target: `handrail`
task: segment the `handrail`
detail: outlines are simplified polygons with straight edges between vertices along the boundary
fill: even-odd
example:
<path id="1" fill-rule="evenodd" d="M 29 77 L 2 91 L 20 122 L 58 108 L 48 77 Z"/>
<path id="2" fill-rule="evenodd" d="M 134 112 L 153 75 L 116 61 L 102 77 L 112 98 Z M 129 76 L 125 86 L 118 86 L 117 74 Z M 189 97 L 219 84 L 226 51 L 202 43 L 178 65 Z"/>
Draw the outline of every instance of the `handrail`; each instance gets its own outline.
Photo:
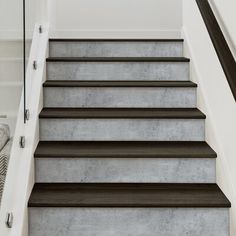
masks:
<path id="1" fill-rule="evenodd" d="M 225 74 L 233 95 L 236 101 L 236 63 L 233 55 L 228 44 L 220 27 L 209 3 L 208 0 L 196 0 L 198 6 L 201 14 L 206 26 L 211 39 Z"/>

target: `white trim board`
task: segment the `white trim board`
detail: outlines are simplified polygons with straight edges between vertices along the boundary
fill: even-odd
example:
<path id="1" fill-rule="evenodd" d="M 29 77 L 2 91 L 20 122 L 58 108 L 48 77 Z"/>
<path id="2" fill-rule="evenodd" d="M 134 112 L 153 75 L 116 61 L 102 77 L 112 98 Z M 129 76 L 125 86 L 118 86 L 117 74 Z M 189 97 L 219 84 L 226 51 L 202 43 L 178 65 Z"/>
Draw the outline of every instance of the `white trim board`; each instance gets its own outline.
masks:
<path id="1" fill-rule="evenodd" d="M 126 30 L 76 30 L 70 29 L 72 30 L 65 30 L 61 29 L 59 30 L 51 29 L 50 36 L 50 37 L 57 38 L 55 37 L 62 38 L 135 38 L 133 39 L 142 38 L 140 39 L 144 38 L 165 39 L 163 38 L 177 39 L 181 38 L 181 31 L 179 30 L 151 30 L 153 29 L 147 30 L 143 29 L 139 30 L 132 30 L 134 29 Z"/>

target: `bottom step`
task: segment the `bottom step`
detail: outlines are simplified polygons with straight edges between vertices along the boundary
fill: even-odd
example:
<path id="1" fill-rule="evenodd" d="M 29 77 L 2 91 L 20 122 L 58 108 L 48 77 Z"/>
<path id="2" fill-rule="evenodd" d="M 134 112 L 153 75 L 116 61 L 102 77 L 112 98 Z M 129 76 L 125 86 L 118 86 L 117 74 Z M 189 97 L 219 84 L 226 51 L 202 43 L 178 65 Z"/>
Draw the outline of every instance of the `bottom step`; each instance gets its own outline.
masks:
<path id="1" fill-rule="evenodd" d="M 216 184 L 211 184 L 36 184 L 29 201 L 29 235 L 36 236 L 48 235 L 53 236 L 59 235 L 62 236 L 88 236 L 92 235 L 101 236 L 158 236 L 229 236 L 229 211 L 230 203 Z"/>

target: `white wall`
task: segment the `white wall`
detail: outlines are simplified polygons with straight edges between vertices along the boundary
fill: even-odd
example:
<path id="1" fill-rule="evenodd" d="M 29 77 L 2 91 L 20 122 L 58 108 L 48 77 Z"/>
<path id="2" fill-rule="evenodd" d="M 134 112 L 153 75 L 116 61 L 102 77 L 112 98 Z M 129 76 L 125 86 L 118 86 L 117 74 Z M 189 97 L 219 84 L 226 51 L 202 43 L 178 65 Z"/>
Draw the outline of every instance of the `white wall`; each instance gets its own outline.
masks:
<path id="1" fill-rule="evenodd" d="M 14 0 L 1 0 L 0 3 L 0 38 L 11 38 L 22 35 L 22 25 L 21 27 L 22 21 L 22 1 Z"/>
<path id="2" fill-rule="evenodd" d="M 12 136 L 14 133 L 16 121 L 20 100 L 23 82 L 23 14 L 22 1 L 16 0 L 0 0 L 0 123 L 6 123 L 10 125 Z M 28 55 L 31 44 L 31 39 L 33 35 L 33 30 L 35 23 L 43 18 L 47 14 L 43 10 L 45 6 L 46 0 L 26 0 L 26 31 L 27 42 L 26 55 Z"/>
<path id="3" fill-rule="evenodd" d="M 54 37 L 84 37 L 138 37 L 149 38 L 154 37 L 172 38 L 179 37 L 182 23 L 181 4 L 182 0 L 104 0 L 97 1 L 93 0 L 26 0 L 26 18 L 28 34 L 32 37 L 32 31 L 35 22 L 39 19 L 45 18 L 45 14 L 50 16 L 50 23 L 52 35 Z M 16 0 L 0 0 L 0 38 L 20 38 L 22 35 L 22 1 Z M 48 13 L 45 9 L 45 4 L 48 4 Z"/>
<path id="4" fill-rule="evenodd" d="M 191 79 L 198 84 L 198 107 L 207 115 L 206 124 L 206 140 L 217 153 L 217 182 L 232 203 L 232 207 L 230 212 L 231 220 L 231 236 L 236 235 L 236 157 L 235 141 L 236 127 L 236 104 L 226 78 L 210 38 L 197 6 L 195 0 L 183 0 L 183 36 L 185 40 L 185 55 L 191 58 Z M 236 23 L 236 18 L 234 15 L 234 20 Z"/>
<path id="5" fill-rule="evenodd" d="M 97 1 L 93 0 L 49 0 L 50 10 L 50 25 L 53 38 L 54 37 L 100 37 L 104 38 L 109 37 L 139 37 L 143 38 L 158 37 L 179 37 L 182 23 L 181 0 L 116 0 L 101 0 Z"/>
<path id="6" fill-rule="evenodd" d="M 4 39 L 4 40 L 8 39 L 13 40 L 19 39 L 17 40 L 22 40 L 23 24 L 23 6 L 22 1 L 16 0 L 1 0 L 0 3 L 0 40 Z M 33 31 L 35 23 L 43 18 L 42 16 L 45 14 L 43 11 L 45 3 L 48 0 L 25 0 L 26 8 L 26 15 L 25 13 L 26 21 L 27 38 L 32 38 L 33 34 Z"/>
<path id="7" fill-rule="evenodd" d="M 0 118 L 0 123 L 5 123 L 9 125 L 11 131 L 11 135 L 13 135 L 15 127 L 16 119 L 19 105 L 20 101 L 22 87 L 23 81 L 23 72 L 22 49 L 22 42 L 18 40 L 14 41 L 0 40 L 0 116 L 7 116 L 4 118 Z"/>
<path id="8" fill-rule="evenodd" d="M 219 0 L 210 0 L 212 7 L 224 34 L 226 38 L 226 39 L 230 45 L 232 51 L 236 59 L 236 16 L 235 18 L 236 12 L 235 14 L 236 6 L 236 1 L 234 0 L 223 0 L 225 1 Z"/>

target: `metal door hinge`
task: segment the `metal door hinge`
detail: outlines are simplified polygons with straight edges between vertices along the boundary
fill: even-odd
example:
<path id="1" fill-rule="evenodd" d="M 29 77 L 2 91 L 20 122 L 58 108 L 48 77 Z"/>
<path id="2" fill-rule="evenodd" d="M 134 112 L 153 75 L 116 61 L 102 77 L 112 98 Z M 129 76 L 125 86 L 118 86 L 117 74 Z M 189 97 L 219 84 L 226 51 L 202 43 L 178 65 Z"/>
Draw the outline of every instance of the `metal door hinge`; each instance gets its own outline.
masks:
<path id="1" fill-rule="evenodd" d="M 5 223 L 8 228 L 12 228 L 13 222 L 13 213 L 7 213 Z"/>

